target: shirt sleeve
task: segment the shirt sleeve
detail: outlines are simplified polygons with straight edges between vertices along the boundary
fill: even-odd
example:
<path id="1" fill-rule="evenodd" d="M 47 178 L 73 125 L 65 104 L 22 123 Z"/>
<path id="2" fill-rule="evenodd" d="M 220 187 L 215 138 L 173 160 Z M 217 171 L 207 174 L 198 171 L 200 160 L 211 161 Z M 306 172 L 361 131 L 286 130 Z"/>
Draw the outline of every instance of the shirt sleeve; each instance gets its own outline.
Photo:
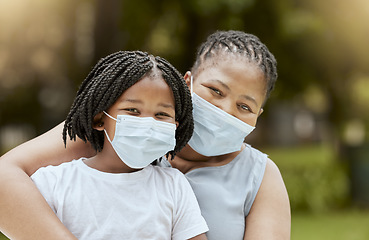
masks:
<path id="1" fill-rule="evenodd" d="M 54 212 L 55 213 L 56 213 L 56 209 L 53 196 L 53 190 L 55 189 L 56 181 L 56 176 L 52 171 L 48 171 L 53 167 L 51 166 L 47 167 L 45 167 L 38 169 L 32 176 L 31 174 L 31 178 L 38 189 Z"/>
<path id="2" fill-rule="evenodd" d="M 178 172 L 177 182 L 178 183 L 174 184 L 175 200 L 176 205 L 174 210 L 174 214 L 172 236 L 172 240 L 180 240 L 192 238 L 209 230 L 204 218 L 203 217 L 196 198 L 192 189 L 189 183 L 185 177 L 182 173 Z"/>

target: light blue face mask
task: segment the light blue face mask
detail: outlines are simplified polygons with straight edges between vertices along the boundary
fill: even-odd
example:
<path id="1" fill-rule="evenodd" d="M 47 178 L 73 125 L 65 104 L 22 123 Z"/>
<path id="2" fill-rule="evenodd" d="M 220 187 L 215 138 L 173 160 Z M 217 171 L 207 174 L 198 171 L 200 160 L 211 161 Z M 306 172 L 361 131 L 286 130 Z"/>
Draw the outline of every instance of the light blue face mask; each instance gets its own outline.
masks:
<path id="1" fill-rule="evenodd" d="M 131 168 L 137 169 L 145 167 L 158 158 L 163 156 L 170 151 L 173 150 L 176 144 L 175 133 L 176 129 L 176 125 L 174 124 L 161 121 L 158 121 L 151 117 L 139 117 L 127 115 L 118 115 L 116 119 L 108 114 L 104 111 L 106 115 L 116 121 L 115 135 L 112 142 L 104 128 L 104 131 L 108 140 L 117 154 L 124 163 Z"/>
<path id="2" fill-rule="evenodd" d="M 191 148 L 202 155 L 207 156 L 216 156 L 234 152 L 241 150 L 245 137 L 251 133 L 255 127 L 252 126 L 227 113 L 221 109 L 213 105 L 192 92 L 192 76 L 191 79 L 191 89 L 193 105 L 194 131 L 192 137 L 188 143 Z"/>

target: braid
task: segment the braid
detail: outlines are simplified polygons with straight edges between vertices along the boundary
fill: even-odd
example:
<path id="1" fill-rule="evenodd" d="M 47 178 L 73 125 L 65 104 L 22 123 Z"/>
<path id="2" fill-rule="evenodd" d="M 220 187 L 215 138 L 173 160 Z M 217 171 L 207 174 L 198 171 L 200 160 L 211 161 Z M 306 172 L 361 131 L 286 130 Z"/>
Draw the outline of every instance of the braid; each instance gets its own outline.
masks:
<path id="1" fill-rule="evenodd" d="M 84 141 L 89 141 L 95 150 L 102 151 L 104 140 L 104 134 L 100 131 L 95 130 L 92 126 L 94 116 L 110 107 L 118 98 L 123 92 L 143 77 L 144 74 L 150 70 L 153 66 L 148 54 L 140 52 L 134 52 L 122 51 L 110 55 L 100 60 L 88 75 L 86 79 L 82 83 L 78 91 L 74 102 L 66 119 L 63 131 L 63 140 L 66 145 L 67 133 L 71 140 L 75 140 L 77 136 Z"/>
<path id="2" fill-rule="evenodd" d="M 239 31 L 229 30 L 231 31 L 218 31 L 210 35 L 204 43 L 200 47 L 198 50 L 195 63 L 192 70 L 194 73 L 200 66 L 200 65 L 208 59 L 216 57 L 221 53 L 231 53 L 240 56 L 246 57 L 250 61 L 258 65 L 264 74 L 267 84 L 266 95 L 267 99 L 273 89 L 278 76 L 277 71 L 277 63 L 275 58 L 265 45 L 254 35 Z"/>
<path id="3" fill-rule="evenodd" d="M 100 60 L 93 68 L 81 85 L 64 124 L 63 135 L 64 145 L 68 134 L 71 140 L 75 140 L 77 136 L 84 141 L 89 141 L 95 150 L 100 151 L 103 149 L 104 141 L 104 133 L 93 128 L 93 120 L 96 115 L 107 109 L 130 87 L 151 72 L 160 71 L 162 76 L 170 88 L 172 89 L 175 101 L 175 113 L 176 119 L 179 123 L 176 132 L 176 145 L 174 150 L 168 153 L 174 157 L 176 153 L 186 145 L 192 135 L 193 129 L 192 106 L 190 93 L 186 84 L 180 73 L 166 60 L 159 57 L 154 57 L 145 52 L 135 51 L 121 51 L 112 54 Z"/>
<path id="4" fill-rule="evenodd" d="M 194 127 L 193 123 L 192 108 L 192 101 L 190 92 L 188 87 L 181 74 L 168 62 L 164 58 L 156 57 L 155 59 L 157 63 L 157 68 L 161 70 L 164 79 L 171 89 L 172 89 L 175 101 L 175 111 L 176 121 L 180 122 L 176 130 L 176 145 L 175 150 L 167 154 L 171 154 L 172 160 L 177 152 L 178 152 L 185 146 L 192 136 Z"/>

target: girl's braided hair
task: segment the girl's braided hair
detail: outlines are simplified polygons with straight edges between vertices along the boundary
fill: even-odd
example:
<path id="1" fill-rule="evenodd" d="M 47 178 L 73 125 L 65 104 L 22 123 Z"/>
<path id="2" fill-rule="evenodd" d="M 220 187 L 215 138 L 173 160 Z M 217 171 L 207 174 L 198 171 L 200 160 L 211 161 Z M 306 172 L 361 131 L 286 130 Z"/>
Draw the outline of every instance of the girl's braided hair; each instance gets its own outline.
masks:
<path id="1" fill-rule="evenodd" d="M 104 143 L 104 133 L 93 128 L 93 121 L 95 116 L 105 110 L 112 106 L 121 95 L 125 91 L 145 76 L 155 72 L 160 72 L 162 77 L 171 89 L 173 93 L 175 101 L 175 119 L 179 124 L 176 130 L 176 145 L 173 151 L 168 153 L 173 158 L 177 152 L 185 146 L 191 137 L 193 132 L 193 127 L 192 104 L 190 92 L 181 74 L 167 61 L 160 57 L 155 57 L 144 52 L 138 51 L 119 51 L 108 56 L 100 60 L 94 67 L 82 83 L 78 91 L 69 113 L 65 121 L 63 132 L 63 138 L 65 146 L 68 133 L 71 140 L 75 140 L 77 136 L 84 141 L 89 141 L 96 151 L 102 151 Z"/>
<path id="2" fill-rule="evenodd" d="M 192 73 L 197 71 L 202 63 L 209 59 L 214 58 L 222 54 L 234 54 L 238 56 L 246 57 L 251 62 L 255 63 L 262 71 L 264 73 L 267 87 L 266 90 L 266 98 L 268 98 L 273 89 L 278 76 L 277 71 L 277 63 L 275 58 L 265 45 L 255 35 L 239 31 L 229 30 L 231 31 L 218 31 L 210 35 L 207 39 L 199 48 L 197 54 L 195 63 L 192 69 Z"/>

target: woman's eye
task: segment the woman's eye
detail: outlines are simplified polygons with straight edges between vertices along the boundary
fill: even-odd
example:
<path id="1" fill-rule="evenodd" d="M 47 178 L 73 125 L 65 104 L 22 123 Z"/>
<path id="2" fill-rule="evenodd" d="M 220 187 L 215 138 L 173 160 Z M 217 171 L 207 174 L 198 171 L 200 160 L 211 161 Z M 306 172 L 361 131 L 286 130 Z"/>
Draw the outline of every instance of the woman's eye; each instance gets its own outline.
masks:
<path id="1" fill-rule="evenodd" d="M 216 94 L 222 96 L 222 92 L 219 90 L 215 88 L 211 87 L 208 88 L 210 89 Z"/>
<path id="2" fill-rule="evenodd" d="M 242 104 L 238 106 L 243 110 L 247 111 L 252 112 L 251 108 L 250 108 L 246 105 Z"/>

